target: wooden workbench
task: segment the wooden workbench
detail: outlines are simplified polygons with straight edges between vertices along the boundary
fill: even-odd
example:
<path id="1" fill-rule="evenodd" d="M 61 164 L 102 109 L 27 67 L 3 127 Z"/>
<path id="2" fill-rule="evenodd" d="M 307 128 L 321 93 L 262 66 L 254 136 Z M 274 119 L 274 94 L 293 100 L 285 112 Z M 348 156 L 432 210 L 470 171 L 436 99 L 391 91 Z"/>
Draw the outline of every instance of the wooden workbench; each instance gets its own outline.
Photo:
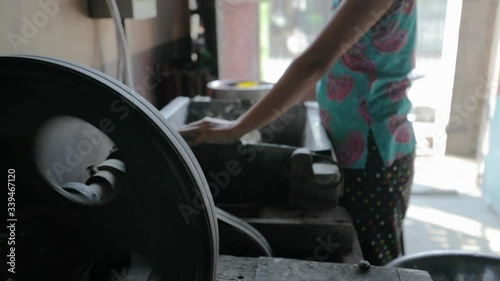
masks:
<path id="1" fill-rule="evenodd" d="M 246 258 L 230 256 L 219 256 L 217 272 L 217 281 L 320 281 L 372 281 L 376 280 L 385 281 L 433 281 L 428 273 L 424 271 L 406 269 L 390 268 L 371 266 L 363 271 L 358 264 L 348 264 L 326 263 L 288 259 L 260 257 L 261 258 Z"/>

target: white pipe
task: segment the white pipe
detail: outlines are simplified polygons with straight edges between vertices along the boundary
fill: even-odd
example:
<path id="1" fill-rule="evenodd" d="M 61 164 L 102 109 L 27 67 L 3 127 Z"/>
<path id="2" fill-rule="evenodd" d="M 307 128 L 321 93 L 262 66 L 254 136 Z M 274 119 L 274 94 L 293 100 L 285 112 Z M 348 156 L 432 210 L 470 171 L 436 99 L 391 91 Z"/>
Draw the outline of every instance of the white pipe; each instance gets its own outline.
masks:
<path id="1" fill-rule="evenodd" d="M 132 68 L 129 54 L 127 45 L 127 41 L 125 31 L 121 20 L 122 20 L 118 7 L 115 0 L 106 0 L 110 13 L 115 23 L 117 33 L 118 41 L 119 48 L 123 51 L 121 52 L 123 59 L 125 62 L 124 72 L 125 72 L 124 79 L 125 84 L 129 86 L 130 88 L 134 89 L 132 74 Z"/>

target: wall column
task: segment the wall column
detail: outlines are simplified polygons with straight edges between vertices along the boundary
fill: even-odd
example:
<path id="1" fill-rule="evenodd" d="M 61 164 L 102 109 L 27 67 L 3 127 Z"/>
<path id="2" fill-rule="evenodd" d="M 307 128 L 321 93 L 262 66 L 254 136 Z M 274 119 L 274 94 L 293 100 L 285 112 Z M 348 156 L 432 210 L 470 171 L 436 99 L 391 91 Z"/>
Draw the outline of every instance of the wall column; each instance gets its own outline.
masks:
<path id="1" fill-rule="evenodd" d="M 450 117 L 447 131 L 448 135 L 446 153 L 471 158 L 477 158 L 484 132 L 482 125 L 484 121 L 483 110 L 490 96 L 494 94 L 492 90 L 493 79 L 492 70 L 494 55 L 497 11 L 499 5 L 498 0 L 463 0 L 461 23 L 459 34 L 459 40 Z"/>

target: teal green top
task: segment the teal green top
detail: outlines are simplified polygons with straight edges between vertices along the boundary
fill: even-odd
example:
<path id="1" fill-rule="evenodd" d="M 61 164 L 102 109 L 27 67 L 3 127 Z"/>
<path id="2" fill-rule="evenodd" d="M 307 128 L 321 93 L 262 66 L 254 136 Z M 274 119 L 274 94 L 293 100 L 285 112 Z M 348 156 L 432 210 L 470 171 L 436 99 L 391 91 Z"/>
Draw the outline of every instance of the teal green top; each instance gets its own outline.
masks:
<path id="1" fill-rule="evenodd" d="M 345 168 L 364 169 L 367 157 L 367 138 L 370 131 L 386 165 L 390 166 L 393 161 L 414 151 L 416 143 L 412 126 L 407 117 L 412 105 L 407 96 L 407 91 L 411 84 L 408 75 L 414 67 L 415 53 L 416 21 L 416 0 L 397 0 L 389 10 L 355 45 L 345 52 L 335 65 L 331 68 L 319 82 L 317 86 L 317 99 L 320 105 L 322 122 L 327 130 L 341 166 Z M 340 0 L 334 0 L 333 11 L 338 7 Z"/>

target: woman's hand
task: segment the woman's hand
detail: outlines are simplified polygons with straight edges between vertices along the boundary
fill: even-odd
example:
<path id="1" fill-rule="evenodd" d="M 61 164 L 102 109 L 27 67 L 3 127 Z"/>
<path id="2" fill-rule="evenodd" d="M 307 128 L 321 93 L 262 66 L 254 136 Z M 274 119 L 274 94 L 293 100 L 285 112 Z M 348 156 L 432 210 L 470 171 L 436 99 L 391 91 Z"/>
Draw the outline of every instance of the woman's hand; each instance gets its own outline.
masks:
<path id="1" fill-rule="evenodd" d="M 232 121 L 210 117 L 206 117 L 200 120 L 183 126 L 179 128 L 179 132 L 187 141 L 190 146 L 194 146 L 204 142 L 215 143 L 230 143 L 237 142 L 241 138 L 242 134 L 239 133 L 237 128 L 238 122 L 237 120 Z"/>

